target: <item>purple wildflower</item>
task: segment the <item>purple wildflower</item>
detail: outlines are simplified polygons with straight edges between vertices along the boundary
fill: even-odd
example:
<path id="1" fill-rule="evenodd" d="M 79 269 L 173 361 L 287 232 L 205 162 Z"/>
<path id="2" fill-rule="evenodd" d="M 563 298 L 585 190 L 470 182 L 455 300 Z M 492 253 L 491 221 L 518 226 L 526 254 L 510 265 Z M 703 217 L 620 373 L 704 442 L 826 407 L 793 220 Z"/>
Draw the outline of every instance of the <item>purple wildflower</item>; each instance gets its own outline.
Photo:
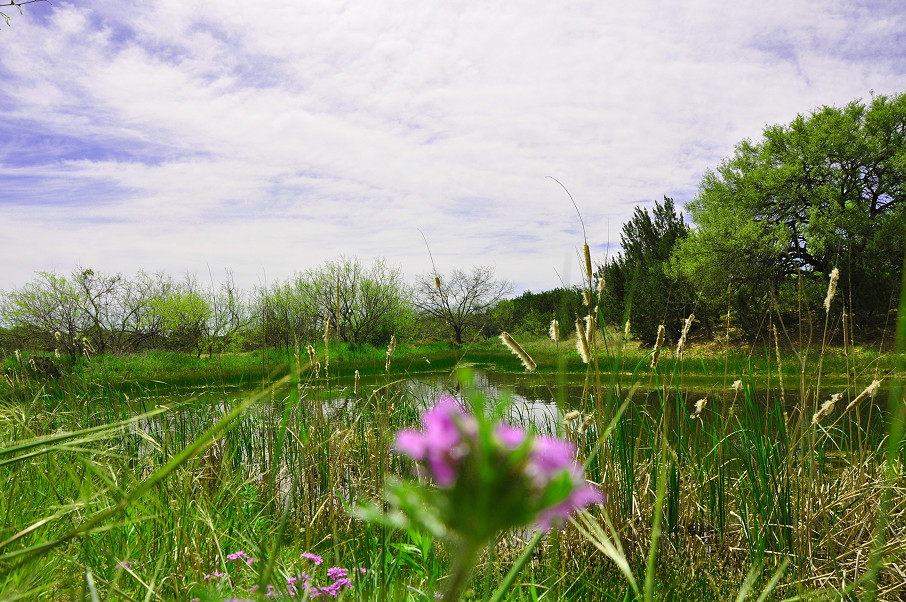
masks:
<path id="1" fill-rule="evenodd" d="M 557 505 L 542 511 L 539 515 L 538 524 L 541 529 L 548 530 L 552 525 L 555 520 L 566 520 L 575 510 L 586 506 L 603 503 L 605 498 L 602 492 L 597 488 L 587 484 L 583 484 L 573 489 L 567 499 Z"/>
<path id="2" fill-rule="evenodd" d="M 225 576 L 227 574 L 219 572 L 216 571 L 211 574 L 207 574 L 203 576 L 203 579 L 206 580 L 213 578 L 217 578 Z"/>
<path id="3" fill-rule="evenodd" d="M 441 487 L 451 486 L 456 480 L 456 468 L 461 457 L 467 453 L 463 440 L 461 428 L 469 432 L 475 430 L 475 421 L 452 396 L 441 397 L 434 407 L 424 413 L 422 417 L 424 431 L 405 430 L 398 432 L 395 446 L 397 450 L 408 455 L 418 461 L 427 461 L 431 474 Z"/>
<path id="4" fill-rule="evenodd" d="M 120 561 L 116 566 L 116 568 L 121 569 L 128 570 L 132 568 L 132 563 L 129 561 Z"/>
<path id="5" fill-rule="evenodd" d="M 315 565 L 319 565 L 323 562 L 323 558 L 320 556 L 306 552 L 301 554 L 300 558 L 305 558 L 311 560 Z"/>
<path id="6" fill-rule="evenodd" d="M 345 568 L 337 567 L 332 567 L 327 569 L 327 577 L 332 580 L 342 579 L 348 577 L 348 573 Z"/>
<path id="7" fill-rule="evenodd" d="M 526 434 L 523 430 L 504 423 L 501 423 L 496 426 L 495 432 L 506 448 L 516 448 L 525 441 Z"/>
<path id="8" fill-rule="evenodd" d="M 508 516 L 519 516 L 521 521 L 535 521 L 541 529 L 549 529 L 554 520 L 567 517 L 577 509 L 603 501 L 604 497 L 598 488 L 585 482 L 581 465 L 577 461 L 577 447 L 570 442 L 549 436 L 533 437 L 521 429 L 502 423 L 490 425 L 471 415 L 451 396 L 442 396 L 434 407 L 424 413 L 422 419 L 423 431 L 403 430 L 398 433 L 395 446 L 396 450 L 411 457 L 427 469 L 441 488 L 448 490 L 456 513 L 465 512 L 472 494 L 469 488 L 491 486 L 502 492 L 524 490 L 528 495 L 505 500 L 507 507 L 500 507 L 497 519 L 488 523 L 499 529 L 517 525 Z M 452 514 L 446 521 L 465 535 L 472 527 Z M 570 485 L 551 504 L 550 491 L 561 491 L 564 481 Z M 473 477 L 477 474 L 494 475 L 490 481 L 480 484 Z M 493 533 L 475 532 L 466 536 L 485 539 Z M 478 433 L 485 427 L 491 428 L 491 438 Z"/>

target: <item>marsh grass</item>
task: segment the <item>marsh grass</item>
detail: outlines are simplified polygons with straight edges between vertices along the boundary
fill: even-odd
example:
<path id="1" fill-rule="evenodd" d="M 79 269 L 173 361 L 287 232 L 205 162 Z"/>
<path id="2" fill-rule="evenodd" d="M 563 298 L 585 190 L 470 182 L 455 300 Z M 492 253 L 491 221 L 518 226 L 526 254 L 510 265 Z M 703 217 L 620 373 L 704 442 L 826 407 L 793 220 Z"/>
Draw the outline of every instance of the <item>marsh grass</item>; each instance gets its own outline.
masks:
<path id="1" fill-rule="evenodd" d="M 341 598 L 360 600 L 430 600 L 444 587 L 452 551 L 422 532 L 371 525 L 352 517 L 353 506 L 380 498 L 388 475 L 408 475 L 412 465 L 391 451 L 394 432 L 415 426 L 426 403 L 406 382 L 423 371 L 448 372 L 463 364 L 493 365 L 497 371 L 524 373 L 524 358 L 509 353 L 496 339 L 457 349 L 443 343 L 397 344 L 388 367 L 388 349 L 340 344 L 328 337 L 293 355 L 271 351 L 200 359 L 158 352 L 127 359 L 103 356 L 72 366 L 67 378 L 41 381 L 26 373 L 21 355 L 5 358 L 6 379 L 0 391 L 0 599 L 214 600 L 261 597 L 269 584 L 285 590 L 286 579 L 310 569 L 301 553 L 321 554 L 330 565 L 368 569 Z M 575 441 L 589 478 L 604 487 L 608 501 L 544 537 L 522 532 L 503 533 L 479 561 L 465 598 L 502 600 L 755 599 L 901 599 L 906 593 L 906 500 L 904 474 L 902 378 L 906 345 L 906 298 L 904 294 L 894 351 L 847 346 L 843 349 L 785 338 L 782 323 L 765 342 L 743 346 L 695 345 L 693 327 L 681 357 L 667 346 L 652 369 L 652 350 L 640 348 L 620 331 L 601 326 L 586 340 L 590 358 L 583 362 L 571 341 L 513 335 L 519 349 L 532 358 L 539 374 L 524 375 L 548 387 L 560 410 L 580 412 L 575 422 L 534 425 Z M 844 409 L 875 379 L 881 380 L 887 407 L 867 395 L 852 412 Z M 227 560 L 238 549 L 258 559 L 251 567 Z M 842 393 L 834 410 L 814 421 L 825 399 Z M 708 403 L 696 413 L 694 404 L 705 394 Z"/>

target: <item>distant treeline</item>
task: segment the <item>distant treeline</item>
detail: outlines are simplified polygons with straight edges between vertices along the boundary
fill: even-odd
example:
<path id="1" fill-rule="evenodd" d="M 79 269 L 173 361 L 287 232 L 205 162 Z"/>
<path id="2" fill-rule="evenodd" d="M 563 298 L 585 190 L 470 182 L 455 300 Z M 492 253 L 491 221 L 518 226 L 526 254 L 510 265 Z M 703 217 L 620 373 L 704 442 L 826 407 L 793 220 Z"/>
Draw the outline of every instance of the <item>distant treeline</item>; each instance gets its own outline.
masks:
<path id="1" fill-rule="evenodd" d="M 174 350 L 197 354 L 279 347 L 290 353 L 328 337 L 355 345 L 386 346 L 392 334 L 406 340 L 440 339 L 458 343 L 499 334 L 500 330 L 543 334 L 554 316 L 569 321 L 582 310 L 579 289 L 560 289 L 538 294 L 527 292 L 514 299 L 504 298 L 512 288 L 506 281 L 495 279 L 493 269 L 482 265 L 444 275 L 429 274 L 419 277 L 413 287 L 404 280 L 400 269 L 379 258 L 367 264 L 356 258 L 340 258 L 287 279 L 249 290 L 240 290 L 229 271 L 219 282 L 203 283 L 191 275 L 178 280 L 167 274 L 139 272 L 131 277 L 77 268 L 68 276 L 41 271 L 26 285 L 3 293 L 0 305 L 2 345 L 9 354 L 14 348 L 54 352 L 74 360 L 87 354 L 136 352 L 155 349 Z"/>

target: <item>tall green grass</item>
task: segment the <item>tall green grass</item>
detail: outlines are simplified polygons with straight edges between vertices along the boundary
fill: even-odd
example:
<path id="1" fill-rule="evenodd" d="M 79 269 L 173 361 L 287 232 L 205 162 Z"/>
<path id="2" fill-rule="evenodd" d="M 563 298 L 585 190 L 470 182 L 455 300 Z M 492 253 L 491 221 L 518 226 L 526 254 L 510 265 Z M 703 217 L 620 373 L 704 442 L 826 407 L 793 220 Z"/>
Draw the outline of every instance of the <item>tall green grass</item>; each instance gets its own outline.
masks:
<path id="1" fill-rule="evenodd" d="M 0 388 L 0 600 L 175 600 L 261 597 L 269 584 L 282 587 L 288 577 L 314 568 L 299 556 L 303 551 L 322 555 L 330 565 L 369 569 L 342 598 L 352 600 L 431 600 L 443 587 L 451 551 L 424 533 L 372 525 L 351 517 L 352 507 L 381 497 L 386 476 L 407 471 L 390 445 L 396 430 L 414 426 L 429 399 L 414 394 L 406 382 L 424 370 L 449 371 L 466 362 L 493 363 L 498 369 L 520 372 L 519 360 L 489 343 L 463 349 L 400 345 L 387 372 L 384 349 L 342 347 L 331 341 L 327 371 L 324 344 L 316 346 L 321 368 L 317 373 L 304 352 L 290 356 L 267 353 L 204 360 L 151 353 L 134 362 L 97 357 L 60 382 L 36 382 L 10 356 L 5 362 L 16 375 Z M 500 600 L 759 599 L 898 599 L 906 593 L 906 550 L 902 380 L 906 342 L 906 307 L 901 307 L 895 353 L 786 346 L 778 360 L 769 343 L 737 351 L 687 349 L 682 360 L 666 349 L 657 369 L 650 368 L 650 354 L 603 328 L 591 363 L 583 364 L 570 342 L 525 341 L 525 347 L 539 365 L 538 383 L 566 410 L 575 408 L 583 414 L 576 423 L 534 425 L 574 440 L 590 477 L 607 491 L 607 503 L 586 513 L 562 530 L 534 538 L 530 532 L 504 533 L 478 565 L 465 597 Z M 855 411 L 842 410 L 873 378 L 883 377 L 887 399 L 883 414 L 871 398 Z M 845 393 L 829 418 L 812 425 L 814 412 L 830 393 Z M 258 559 L 251 568 L 226 559 L 238 549 Z M 358 395 L 352 395 L 352 373 L 358 368 L 364 376 Z M 693 418 L 695 402 L 704 394 L 708 405 Z M 206 580 L 216 570 L 226 576 Z"/>

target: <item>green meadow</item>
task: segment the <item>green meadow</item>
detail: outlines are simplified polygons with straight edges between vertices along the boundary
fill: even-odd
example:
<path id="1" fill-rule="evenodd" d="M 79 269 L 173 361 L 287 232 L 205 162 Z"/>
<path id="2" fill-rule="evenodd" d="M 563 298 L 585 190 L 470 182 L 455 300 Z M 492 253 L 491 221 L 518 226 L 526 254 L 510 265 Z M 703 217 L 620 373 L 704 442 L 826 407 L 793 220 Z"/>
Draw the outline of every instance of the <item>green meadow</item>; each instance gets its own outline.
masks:
<path id="1" fill-rule="evenodd" d="M 904 588 L 898 572 L 905 539 L 901 468 L 902 411 L 892 400 L 901 398 L 902 355 L 832 347 L 812 354 L 803 371 L 794 354 L 776 355 L 768 347 L 689 345 L 679 357 L 668 347 L 653 369 L 651 350 L 606 327 L 591 341 L 595 349 L 587 365 L 576 351 L 576 341 L 525 337 L 524 348 L 539 366 L 532 374 L 496 338 L 457 348 L 446 343 L 398 344 L 387 370 L 385 349 L 332 342 L 314 348 L 317 368 L 304 350 L 214 354 L 205 358 L 172 352 L 93 356 L 60 380 L 29 377 L 26 356 L 9 355 L 0 411 L 3 531 L 0 535 L 0 591 L 5 599 L 125 599 L 198 600 L 255 599 L 268 591 L 288 600 L 287 579 L 317 569 L 302 553 L 321 555 L 331 567 L 363 568 L 340 599 L 429 600 L 443 590 L 452 550 L 419 530 L 394 529 L 356 519 L 354 507 L 379 499 L 388 475 L 405 476 L 409 468 L 391 448 L 395 431 L 418 424 L 420 412 L 444 386 L 469 396 L 468 367 L 503 376 L 499 391 L 545 400 L 559 418 L 533 427 L 575 441 L 589 481 L 601 484 L 608 500 L 534 541 L 532 531 L 502 533 L 481 558 L 463 597 L 485 600 L 499 593 L 506 600 L 749 599 L 898 599 Z M 822 401 L 843 392 L 835 410 L 817 423 L 812 420 Z M 880 393 L 845 409 L 874 378 L 883 380 Z M 417 381 L 437 383 L 433 394 L 411 384 Z M 240 550 L 256 562 L 226 558 Z M 695 403 L 703 391 L 708 402 L 697 413 Z M 580 416 L 565 422 L 561 418 L 575 409 Z"/>

